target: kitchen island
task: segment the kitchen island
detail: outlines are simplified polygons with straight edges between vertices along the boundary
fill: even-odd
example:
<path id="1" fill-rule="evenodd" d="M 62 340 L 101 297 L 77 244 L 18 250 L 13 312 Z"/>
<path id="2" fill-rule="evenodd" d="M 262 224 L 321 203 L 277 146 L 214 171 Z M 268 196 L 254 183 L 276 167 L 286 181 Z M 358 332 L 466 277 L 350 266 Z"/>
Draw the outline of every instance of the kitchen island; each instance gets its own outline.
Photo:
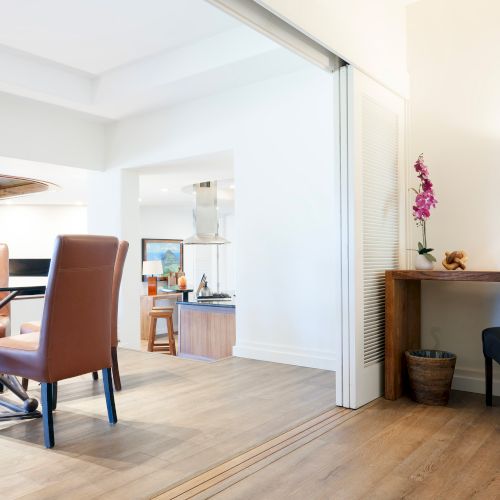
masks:
<path id="1" fill-rule="evenodd" d="M 179 327 L 178 356 L 207 361 L 214 361 L 232 356 L 232 349 L 236 341 L 235 322 L 235 302 L 214 300 L 206 301 L 178 302 Z"/>

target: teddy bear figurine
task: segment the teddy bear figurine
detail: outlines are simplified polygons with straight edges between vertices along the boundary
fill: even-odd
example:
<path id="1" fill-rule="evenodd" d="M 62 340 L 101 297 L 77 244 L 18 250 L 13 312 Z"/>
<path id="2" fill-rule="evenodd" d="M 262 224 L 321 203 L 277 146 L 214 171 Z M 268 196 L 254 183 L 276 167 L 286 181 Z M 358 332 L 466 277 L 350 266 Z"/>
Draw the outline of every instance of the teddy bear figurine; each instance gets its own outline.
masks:
<path id="1" fill-rule="evenodd" d="M 466 269 L 466 263 L 468 259 L 468 254 L 463 250 L 458 251 L 445 252 L 445 257 L 442 262 L 442 265 L 448 270 L 455 270 L 459 269 L 464 270 Z"/>

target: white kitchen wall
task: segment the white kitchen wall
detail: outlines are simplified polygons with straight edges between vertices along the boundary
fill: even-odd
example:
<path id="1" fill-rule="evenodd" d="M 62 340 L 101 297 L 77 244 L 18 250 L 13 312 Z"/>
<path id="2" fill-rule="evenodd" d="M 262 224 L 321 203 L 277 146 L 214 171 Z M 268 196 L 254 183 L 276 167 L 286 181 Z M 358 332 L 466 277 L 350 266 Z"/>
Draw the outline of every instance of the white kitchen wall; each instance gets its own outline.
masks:
<path id="1" fill-rule="evenodd" d="M 110 128 L 109 160 L 113 167 L 134 167 L 214 152 L 230 150 L 234 152 L 235 186 L 235 257 L 237 305 L 237 355 L 335 370 L 335 336 L 340 326 L 338 254 L 338 201 L 336 191 L 338 174 L 334 159 L 334 101 L 333 76 L 311 66 L 304 70 L 167 109 L 124 119 Z"/>
<path id="2" fill-rule="evenodd" d="M 140 206 L 140 224 L 141 238 L 178 239 L 185 239 L 194 233 L 192 209 L 188 207 L 152 206 Z M 197 287 L 203 272 L 208 276 L 209 285 L 214 293 L 216 289 L 216 248 L 212 246 L 185 245 L 184 250 L 184 268 L 189 286 Z M 234 266 L 234 243 L 220 247 L 219 267 L 221 291 L 234 291 L 235 287 Z M 232 241 L 233 235 L 231 222 L 235 217 L 231 215 L 222 215 L 219 221 L 219 231 L 220 235 Z"/>
<path id="3" fill-rule="evenodd" d="M 428 243 L 434 248 L 436 257 L 441 261 L 445 250 L 465 249 L 470 254 L 468 270 L 500 270 L 500 234 L 498 220 L 500 209 L 499 185 L 500 131 L 500 77 L 498 33 L 499 4 L 486 0 L 456 0 L 452 4 L 446 0 L 421 0 L 408 7 L 408 48 L 411 89 L 410 112 L 410 129 L 411 161 L 424 152 L 439 203 L 428 225 Z M 462 283 L 423 283 L 423 346 L 450 350 L 458 355 L 454 387 L 479 392 L 484 392 L 484 360 L 481 347 L 481 330 L 489 326 L 500 326 L 500 284 Z M 500 396 L 500 367 L 494 367 L 495 391 Z M 415 232 L 414 243 L 418 236 Z"/>
<path id="4" fill-rule="evenodd" d="M 87 207 L 61 205 L 2 205 L 0 207 L 0 241 L 8 244 L 10 258 L 51 258 L 55 239 L 58 234 L 87 234 Z M 11 310 L 11 333 L 17 333 L 22 322 L 41 319 L 43 306 L 43 299 L 25 299 L 12 301 Z"/>
<path id="5" fill-rule="evenodd" d="M 9 244 L 10 258 L 51 258 L 55 237 L 60 234 L 87 234 L 87 210 L 86 206 L 58 205 L 14 205 L 0 204 L 0 241 Z"/>

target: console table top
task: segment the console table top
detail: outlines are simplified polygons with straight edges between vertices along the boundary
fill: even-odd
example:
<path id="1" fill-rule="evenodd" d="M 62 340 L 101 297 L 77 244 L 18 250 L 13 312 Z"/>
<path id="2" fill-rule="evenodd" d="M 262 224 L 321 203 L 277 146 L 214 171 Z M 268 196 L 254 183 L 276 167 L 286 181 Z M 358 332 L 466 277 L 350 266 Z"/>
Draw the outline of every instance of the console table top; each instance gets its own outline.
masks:
<path id="1" fill-rule="evenodd" d="M 500 282 L 500 271 L 450 271 L 444 270 L 434 271 L 406 270 L 386 270 L 386 278 L 398 280 L 424 280 L 447 281 L 461 281 L 484 282 Z"/>

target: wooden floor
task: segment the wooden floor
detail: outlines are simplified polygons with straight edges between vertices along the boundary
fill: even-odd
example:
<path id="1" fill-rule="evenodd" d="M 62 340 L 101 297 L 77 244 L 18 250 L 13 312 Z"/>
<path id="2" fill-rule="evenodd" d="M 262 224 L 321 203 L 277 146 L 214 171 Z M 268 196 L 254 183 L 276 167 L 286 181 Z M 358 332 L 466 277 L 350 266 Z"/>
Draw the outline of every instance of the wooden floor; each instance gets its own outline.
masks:
<path id="1" fill-rule="evenodd" d="M 381 399 L 362 409 L 351 413 L 342 422 L 290 452 L 266 459 L 254 470 L 232 477 L 193 497 L 195 498 L 214 498 L 218 500 L 271 499 L 414 499 L 500 499 L 500 398 L 496 398 L 494 408 L 485 408 L 483 396 L 455 391 L 448 407 L 427 407 L 403 398 L 394 402 Z M 194 498 L 187 496 L 173 498 Z"/>
<path id="2" fill-rule="evenodd" d="M 261 444 L 313 417 L 335 407 L 334 374 L 327 371 L 235 358 L 213 363 L 196 362 L 155 353 L 119 350 L 123 389 L 116 397 L 119 422 L 114 428 L 107 424 L 101 381 L 92 382 L 90 375 L 69 380 L 60 384 L 58 409 L 55 413 L 55 447 L 52 451 L 43 448 L 42 420 L 19 421 L 0 424 L 0 455 L 3 461 L 0 470 L 1 498 L 71 499 L 108 498 L 132 499 L 149 498 L 175 484 L 180 483 Z M 31 391 L 34 397 L 39 397 L 39 387 L 32 382 Z"/>

